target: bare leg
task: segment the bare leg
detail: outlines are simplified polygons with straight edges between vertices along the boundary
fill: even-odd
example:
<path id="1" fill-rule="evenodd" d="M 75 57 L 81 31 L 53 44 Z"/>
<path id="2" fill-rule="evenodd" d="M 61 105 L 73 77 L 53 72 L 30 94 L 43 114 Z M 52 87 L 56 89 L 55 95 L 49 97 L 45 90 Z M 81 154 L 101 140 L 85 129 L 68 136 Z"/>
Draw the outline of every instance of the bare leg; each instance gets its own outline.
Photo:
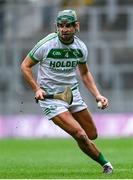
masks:
<path id="1" fill-rule="evenodd" d="M 98 158 L 100 153 L 99 151 L 93 143 L 89 139 L 86 133 L 79 123 L 74 119 L 70 112 L 67 111 L 67 112 L 62 113 L 52 119 L 55 124 L 57 125 L 73 137 L 77 142 L 81 150 L 94 160 L 97 161 L 98 161 Z"/>
<path id="2" fill-rule="evenodd" d="M 93 140 L 97 138 L 98 134 L 97 135 L 97 130 L 92 118 L 92 116 L 89 110 L 87 109 L 85 109 L 79 112 L 77 112 L 72 114 L 74 118 L 81 126 L 85 131 L 89 139 Z"/>
<path id="3" fill-rule="evenodd" d="M 78 118 L 76 121 L 70 112 L 68 111 L 63 113 L 62 113 L 52 119 L 55 124 L 57 125 L 73 137 L 77 142 L 81 150 L 90 157 L 94 160 L 98 162 L 102 167 L 103 165 L 103 173 L 107 174 L 111 174 L 113 172 L 113 168 L 110 162 L 106 161 L 104 157 L 97 148 L 91 141 L 89 138 L 89 136 L 91 137 L 93 136 L 89 133 L 88 132 L 87 128 L 85 128 L 84 122 L 83 124 L 82 122 L 80 126 L 80 121 L 78 122 L 77 123 Z M 92 130 L 95 130 L 94 124 L 92 123 L 93 124 L 92 127 L 94 127 Z M 86 109 L 84 112 L 86 112 L 85 114 L 87 115 Z M 89 122 L 91 128 L 91 122 L 90 123 Z M 86 133 L 87 131 L 88 135 Z M 77 117 L 79 116 L 74 116 Z M 95 135 L 94 137 L 96 137 Z"/>
<path id="4" fill-rule="evenodd" d="M 78 123 L 79 123 L 86 133 L 89 139 L 93 140 L 97 138 L 97 130 L 92 118 L 90 111 L 87 109 L 83 109 L 85 110 L 79 111 L 81 112 L 73 113 L 74 120 L 75 118 Z M 107 161 L 102 154 L 103 153 L 100 153 L 98 159 L 95 160 L 103 166 L 103 173 L 107 174 L 111 174 L 113 172 L 113 168 L 110 162 Z M 91 142 L 91 143 L 95 150 L 96 149 L 97 149 L 95 145 Z M 83 147 L 82 145 L 81 149 L 87 154 L 87 153 Z M 80 147 L 80 144 L 79 145 Z"/>

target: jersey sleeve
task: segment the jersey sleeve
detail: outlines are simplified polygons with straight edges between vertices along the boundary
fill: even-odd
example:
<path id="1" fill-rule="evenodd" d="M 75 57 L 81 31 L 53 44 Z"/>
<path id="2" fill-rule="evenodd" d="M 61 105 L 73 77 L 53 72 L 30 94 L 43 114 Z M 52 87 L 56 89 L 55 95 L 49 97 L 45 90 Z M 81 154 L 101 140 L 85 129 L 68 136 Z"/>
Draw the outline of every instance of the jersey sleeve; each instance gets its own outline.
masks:
<path id="1" fill-rule="evenodd" d="M 79 64 L 83 64 L 87 62 L 88 54 L 88 50 L 85 44 L 82 44 L 82 58 L 80 58 L 79 63 Z"/>
<path id="2" fill-rule="evenodd" d="M 29 57 L 35 62 L 39 62 L 43 60 L 43 53 L 44 55 L 43 51 L 42 46 L 41 47 L 39 43 L 38 42 L 28 54 Z"/>

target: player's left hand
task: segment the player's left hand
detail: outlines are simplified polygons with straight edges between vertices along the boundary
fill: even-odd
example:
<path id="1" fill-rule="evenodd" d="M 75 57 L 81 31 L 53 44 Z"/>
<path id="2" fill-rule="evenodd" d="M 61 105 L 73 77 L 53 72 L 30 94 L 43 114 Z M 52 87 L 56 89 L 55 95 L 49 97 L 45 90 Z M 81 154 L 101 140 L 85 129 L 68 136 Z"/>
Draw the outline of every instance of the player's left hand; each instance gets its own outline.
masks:
<path id="1" fill-rule="evenodd" d="M 101 95 L 97 95 L 99 96 L 96 96 L 96 101 L 99 102 L 99 100 L 102 104 L 102 108 L 100 109 L 104 109 L 108 107 L 109 103 L 108 104 L 108 99 L 105 97 Z"/>

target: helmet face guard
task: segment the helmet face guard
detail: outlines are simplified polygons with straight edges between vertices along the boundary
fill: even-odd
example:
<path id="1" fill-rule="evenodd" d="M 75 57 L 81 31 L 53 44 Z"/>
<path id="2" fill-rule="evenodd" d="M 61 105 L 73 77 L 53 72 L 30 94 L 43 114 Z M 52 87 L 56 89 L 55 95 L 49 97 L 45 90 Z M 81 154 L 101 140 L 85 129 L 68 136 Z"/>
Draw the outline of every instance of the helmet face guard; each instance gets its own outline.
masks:
<path id="1" fill-rule="evenodd" d="M 77 21 L 77 16 L 75 12 L 76 11 L 70 10 L 62 10 L 64 11 L 59 11 L 59 12 L 56 19 L 56 31 L 60 40 L 64 43 L 67 44 L 69 44 L 73 42 L 75 33 L 78 32 L 79 32 L 79 23 Z M 69 27 L 69 28 L 67 33 L 63 32 L 65 30 L 61 29 L 63 27 Z"/>

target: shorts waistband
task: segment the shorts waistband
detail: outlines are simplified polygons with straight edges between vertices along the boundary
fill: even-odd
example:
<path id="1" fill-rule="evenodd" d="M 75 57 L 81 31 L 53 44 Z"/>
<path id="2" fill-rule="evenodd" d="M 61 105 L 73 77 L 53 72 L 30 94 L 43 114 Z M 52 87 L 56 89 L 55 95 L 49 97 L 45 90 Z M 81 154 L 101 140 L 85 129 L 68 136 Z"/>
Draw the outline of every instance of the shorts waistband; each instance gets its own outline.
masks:
<path id="1" fill-rule="evenodd" d="M 79 88 L 78 87 L 78 86 L 74 87 L 72 87 L 71 90 L 73 91 Z M 47 92 L 47 90 L 43 87 L 40 88 L 44 90 Z M 61 90 L 61 92 L 62 92 L 62 91 Z"/>

